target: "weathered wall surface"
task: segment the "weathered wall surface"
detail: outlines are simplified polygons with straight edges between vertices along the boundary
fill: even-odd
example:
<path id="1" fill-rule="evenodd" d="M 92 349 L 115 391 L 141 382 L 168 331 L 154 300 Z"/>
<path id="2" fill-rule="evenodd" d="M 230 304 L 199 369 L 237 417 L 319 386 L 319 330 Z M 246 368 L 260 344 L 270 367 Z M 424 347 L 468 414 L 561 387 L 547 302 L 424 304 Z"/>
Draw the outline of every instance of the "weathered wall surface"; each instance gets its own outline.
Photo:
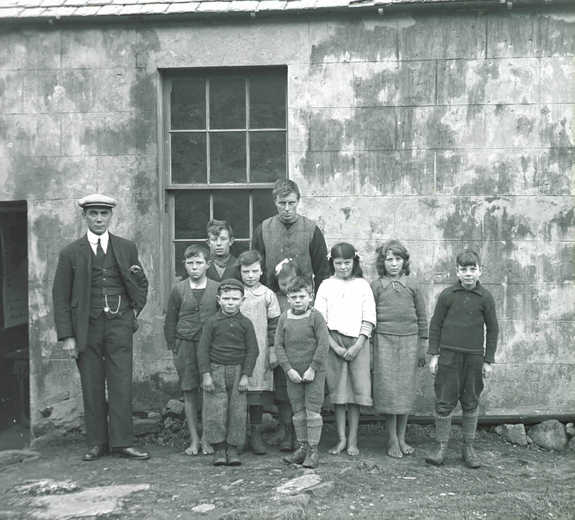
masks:
<path id="1" fill-rule="evenodd" d="M 54 339 L 50 290 L 59 248 L 83 231 L 74 200 L 89 191 L 112 193 L 121 200 L 112 230 L 138 242 L 152 291 L 135 339 L 136 405 L 158 405 L 173 386 L 175 374 L 161 336 L 165 289 L 172 282 L 157 247 L 165 238 L 163 173 L 159 167 L 158 113 L 162 68 L 207 66 L 288 65 L 289 173 L 305 193 L 302 210 L 321 224 L 330 245 L 344 238 L 359 247 L 369 278 L 374 277 L 375 247 L 392 236 L 407 243 L 416 275 L 426 287 L 430 313 L 437 293 L 454 280 L 454 255 L 463 246 L 473 246 L 481 253 L 485 265 L 483 279 L 496 298 L 502 329 L 495 373 L 486 390 L 482 411 L 489 414 L 566 413 L 575 410 L 574 289 L 575 246 L 573 200 L 575 145 L 575 12 L 502 11 L 486 13 L 319 19 L 302 18 L 162 25 L 56 25 L 0 31 L 0 200 L 28 200 L 29 218 L 32 414 L 37 435 L 55 426 L 74 425 L 81 410 L 77 372 Z M 422 370 L 417 413 L 431 413 L 432 389 L 428 374 Z"/>

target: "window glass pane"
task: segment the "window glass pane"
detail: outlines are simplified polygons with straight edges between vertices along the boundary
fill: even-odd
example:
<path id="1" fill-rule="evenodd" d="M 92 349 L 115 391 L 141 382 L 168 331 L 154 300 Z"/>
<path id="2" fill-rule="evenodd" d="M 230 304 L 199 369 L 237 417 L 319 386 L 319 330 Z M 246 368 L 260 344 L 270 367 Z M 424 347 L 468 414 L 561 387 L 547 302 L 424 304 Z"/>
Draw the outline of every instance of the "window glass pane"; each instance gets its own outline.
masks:
<path id="1" fill-rule="evenodd" d="M 206 226 L 210 216 L 209 209 L 209 192 L 201 190 L 202 191 L 182 191 L 176 192 L 174 196 L 175 200 L 174 230 L 176 239 L 206 239 Z"/>
<path id="2" fill-rule="evenodd" d="M 245 132 L 215 132 L 210 134 L 210 154 L 211 166 L 210 182 L 214 183 L 227 182 L 246 182 L 246 163 Z"/>
<path id="3" fill-rule="evenodd" d="M 286 128 L 286 83 L 285 76 L 282 72 L 271 71 L 273 72 L 259 73 L 250 78 L 250 128 Z"/>
<path id="4" fill-rule="evenodd" d="M 204 183 L 207 181 L 206 164 L 206 134 L 202 133 L 178 133 L 176 134 L 171 134 L 171 165 L 172 183 Z"/>
<path id="5" fill-rule="evenodd" d="M 253 208 L 253 230 L 265 219 L 276 214 L 276 209 L 272 197 L 272 190 L 255 190 L 252 192 Z"/>
<path id="6" fill-rule="evenodd" d="M 215 77 L 210 80 L 210 128 L 215 129 L 223 129 L 246 128 L 245 103 L 245 80 L 241 78 L 227 77 Z"/>
<path id="7" fill-rule="evenodd" d="M 248 191 L 232 190 L 213 191 L 213 218 L 226 220 L 231 224 L 235 237 L 239 239 L 245 238 L 249 238 L 249 195 Z"/>
<path id="8" fill-rule="evenodd" d="M 286 155 L 285 132 L 250 132 L 250 180 L 253 182 L 275 182 L 277 179 L 285 176 L 286 164 Z"/>
<path id="9" fill-rule="evenodd" d="M 199 77 L 194 79 L 173 80 L 170 100 L 171 106 L 171 129 L 205 129 L 205 81 Z"/>

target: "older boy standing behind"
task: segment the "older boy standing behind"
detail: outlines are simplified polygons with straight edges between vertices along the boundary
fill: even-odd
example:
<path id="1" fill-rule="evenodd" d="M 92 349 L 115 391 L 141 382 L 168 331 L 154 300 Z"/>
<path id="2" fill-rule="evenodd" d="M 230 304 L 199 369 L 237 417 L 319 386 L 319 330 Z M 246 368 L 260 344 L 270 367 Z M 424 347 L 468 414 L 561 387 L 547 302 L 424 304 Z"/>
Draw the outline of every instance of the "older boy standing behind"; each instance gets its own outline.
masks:
<path id="1" fill-rule="evenodd" d="M 252 374 L 259 351 L 256 336 L 252 322 L 240 312 L 240 305 L 243 300 L 244 290 L 242 283 L 234 279 L 226 279 L 219 284 L 217 300 L 221 309 L 204 323 L 198 350 L 198 359 L 204 393 L 204 428 L 206 440 L 215 448 L 213 465 L 241 465 L 237 448 L 245 443 L 247 412 L 247 399 L 248 379 Z"/>
<path id="2" fill-rule="evenodd" d="M 227 221 L 213 219 L 207 223 L 207 240 L 210 251 L 210 257 L 206 274 L 209 279 L 219 282 L 224 279 L 233 278 L 241 281 L 239 264 L 237 258 L 231 255 L 230 249 L 234 242 L 233 231 L 231 226 Z"/>
<path id="3" fill-rule="evenodd" d="M 458 283 L 444 290 L 439 296 L 430 325 L 429 337 L 430 371 L 435 377 L 436 411 L 436 438 L 439 442 L 439 449 L 435 454 L 426 458 L 426 462 L 435 465 L 442 465 L 445 458 L 451 427 L 451 415 L 458 402 L 461 402 L 463 417 L 463 459 L 469 468 L 480 468 L 480 462 L 473 448 L 477 423 L 479 398 L 484 386 L 483 379 L 488 377 L 491 371 L 497 345 L 498 325 L 493 297 L 478 281 L 481 274 L 479 256 L 475 251 L 465 250 L 456 257 Z"/>

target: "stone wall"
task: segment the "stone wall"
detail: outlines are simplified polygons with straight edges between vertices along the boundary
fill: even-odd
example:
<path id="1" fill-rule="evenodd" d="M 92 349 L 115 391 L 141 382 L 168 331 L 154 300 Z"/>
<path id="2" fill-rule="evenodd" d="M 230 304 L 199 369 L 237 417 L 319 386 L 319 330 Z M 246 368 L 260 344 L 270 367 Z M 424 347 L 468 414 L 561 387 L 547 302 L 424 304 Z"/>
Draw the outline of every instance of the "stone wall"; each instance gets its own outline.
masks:
<path id="1" fill-rule="evenodd" d="M 93 190 L 110 193 L 120 198 L 112 230 L 139 243 L 142 262 L 150 278 L 151 294 L 135 339 L 136 406 L 158 407 L 174 389 L 175 374 L 161 334 L 167 288 L 172 280 L 157 244 L 165 243 L 167 219 L 164 209 L 164 177 L 160 167 L 158 130 L 162 70 L 178 67 L 288 65 L 289 172 L 303 190 L 302 212 L 319 222 L 330 245 L 344 239 L 359 247 L 369 279 L 374 278 L 375 247 L 393 236 L 405 242 L 412 256 L 413 274 L 425 285 L 430 313 L 438 293 L 454 280 L 454 255 L 465 245 L 478 249 L 484 261 L 483 280 L 496 298 L 502 333 L 494 375 L 486 390 L 481 412 L 488 414 L 567 413 L 575 408 L 574 310 L 575 242 L 572 189 L 575 151 L 575 12 L 571 11 L 500 11 L 382 16 L 313 17 L 123 25 L 54 24 L 3 28 L 0 34 L 0 200 L 28 200 L 32 417 L 36 434 L 77 424 L 81 406 L 77 372 L 55 341 L 50 292 L 59 248 L 83 232 L 75 199 Z M 418 414 L 431 414 L 433 396 L 430 376 L 422 369 L 417 407 Z"/>

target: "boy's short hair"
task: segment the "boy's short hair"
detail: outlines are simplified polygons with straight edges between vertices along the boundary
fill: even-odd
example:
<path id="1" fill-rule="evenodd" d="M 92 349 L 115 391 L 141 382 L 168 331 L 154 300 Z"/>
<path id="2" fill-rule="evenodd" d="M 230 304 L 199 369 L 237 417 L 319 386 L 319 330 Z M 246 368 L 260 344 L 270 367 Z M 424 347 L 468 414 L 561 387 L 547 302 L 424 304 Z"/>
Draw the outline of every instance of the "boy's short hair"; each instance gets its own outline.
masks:
<path id="1" fill-rule="evenodd" d="M 217 292 L 219 296 L 223 291 L 238 290 L 244 295 L 244 288 L 243 283 L 238 280 L 233 278 L 223 279 L 220 283 Z"/>
<path id="2" fill-rule="evenodd" d="M 231 225 L 225 220 L 212 219 L 208 223 L 206 227 L 206 232 L 208 237 L 211 235 L 219 235 L 222 230 L 227 230 L 230 238 L 234 237 L 233 236 L 233 231 Z"/>
<path id="3" fill-rule="evenodd" d="M 469 266 L 475 265 L 480 266 L 480 258 L 477 252 L 470 249 L 466 249 L 458 254 L 456 258 L 456 264 L 459 266 Z"/>
<path id="4" fill-rule="evenodd" d="M 260 253 L 256 250 L 252 249 L 241 253 L 238 258 L 238 261 L 241 266 L 246 266 L 251 265 L 257 262 L 262 266 L 263 259 Z"/>
<path id="5" fill-rule="evenodd" d="M 279 197 L 284 197 L 292 193 L 296 194 L 298 201 L 301 197 L 300 192 L 298 185 L 294 181 L 287 179 L 280 179 L 275 182 L 272 192 L 272 196 L 274 201 Z"/>
<path id="6" fill-rule="evenodd" d="M 290 283 L 286 290 L 286 294 L 297 292 L 301 290 L 306 290 L 310 295 L 313 294 L 313 288 L 312 284 L 310 280 L 303 276 L 299 276 L 294 279 L 292 283 Z"/>
<path id="7" fill-rule="evenodd" d="M 198 256 L 203 256 L 204 260 L 207 262 L 209 258 L 209 249 L 203 244 L 199 243 L 195 243 L 187 247 L 184 252 L 184 260 L 190 258 Z"/>

